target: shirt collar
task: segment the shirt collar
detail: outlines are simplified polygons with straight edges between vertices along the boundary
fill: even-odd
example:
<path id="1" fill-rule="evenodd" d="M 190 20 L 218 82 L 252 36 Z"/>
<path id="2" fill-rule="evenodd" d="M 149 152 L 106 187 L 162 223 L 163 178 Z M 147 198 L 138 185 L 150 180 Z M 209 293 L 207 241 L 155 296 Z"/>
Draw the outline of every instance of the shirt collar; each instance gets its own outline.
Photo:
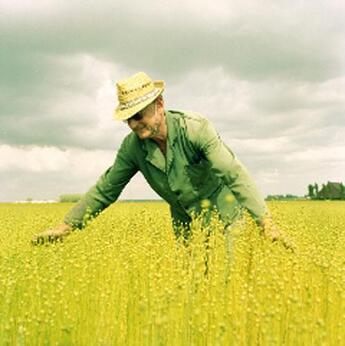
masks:
<path id="1" fill-rule="evenodd" d="M 143 144 L 143 148 L 146 152 L 146 160 L 164 172 L 168 172 L 172 162 L 173 158 L 173 153 L 172 149 L 175 141 L 177 138 L 177 131 L 175 123 L 173 119 L 173 114 L 167 110 L 165 110 L 165 115 L 167 127 L 167 154 L 166 159 L 163 154 L 157 145 L 150 139 L 142 140 Z"/>
<path id="2" fill-rule="evenodd" d="M 174 116 L 170 111 L 166 110 L 165 113 L 168 131 L 168 142 L 172 147 L 177 137 L 177 133 L 176 124 L 173 118 L 174 118 Z"/>

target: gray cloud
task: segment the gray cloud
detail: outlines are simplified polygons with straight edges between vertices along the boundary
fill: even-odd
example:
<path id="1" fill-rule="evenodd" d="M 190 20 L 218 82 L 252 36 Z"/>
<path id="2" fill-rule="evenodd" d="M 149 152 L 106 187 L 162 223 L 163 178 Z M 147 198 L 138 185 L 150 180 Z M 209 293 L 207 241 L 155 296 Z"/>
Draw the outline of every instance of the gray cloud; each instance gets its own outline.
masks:
<path id="1" fill-rule="evenodd" d="M 340 159 L 320 157 L 320 165 L 307 163 L 299 169 L 290 170 L 286 157 L 297 157 L 309 149 L 319 151 L 341 147 L 345 124 L 345 83 L 344 6 L 340 1 L 304 3 L 297 1 L 232 2 L 223 0 L 191 2 L 176 1 L 143 3 L 138 1 L 127 3 L 104 1 L 99 5 L 91 1 L 78 2 L 40 1 L 32 0 L 30 4 L 15 0 L 0 3 L 0 143 L 15 146 L 54 146 L 60 148 L 80 148 L 84 150 L 115 150 L 129 130 L 126 125 L 112 120 L 112 114 L 117 102 L 114 85 L 116 81 L 142 69 L 154 78 L 166 80 L 167 89 L 164 93 L 167 108 L 188 109 L 201 112 L 209 117 L 224 139 L 256 175 L 263 189 L 268 192 L 279 191 L 283 177 L 289 176 L 289 187 L 301 191 L 304 183 L 313 176 L 328 176 L 321 163 L 341 168 Z M 5 193 L 16 195 L 16 186 L 40 186 L 38 180 L 14 180 L 15 172 L 8 173 L 2 177 L 14 186 Z M 50 179 L 40 172 L 41 185 L 48 191 Z M 299 176 L 304 171 L 313 172 L 303 180 Z M 60 188 L 68 184 L 67 180 L 59 180 Z M 93 180 L 89 177 L 84 181 L 89 183 Z"/>
<path id="2" fill-rule="evenodd" d="M 206 3 L 200 3 L 198 9 L 182 8 L 172 4 L 148 4 L 143 8 L 141 2 L 133 2 L 125 5 L 108 1 L 99 7 L 90 2 L 75 2 L 46 15 L 36 16 L 24 16 L 4 18 L 3 30 L 5 39 L 3 46 L 12 55 L 16 52 L 20 56 L 38 52 L 48 54 L 74 54 L 86 52 L 107 60 L 124 62 L 133 69 L 153 70 L 167 77 L 179 78 L 187 71 L 217 65 L 223 66 L 228 73 L 246 79 L 260 78 L 264 79 L 270 76 L 281 77 L 290 79 L 325 80 L 337 76 L 342 63 L 343 54 L 339 44 L 343 37 L 344 27 L 339 25 L 343 10 L 315 2 L 309 6 L 301 6 L 296 2 L 280 7 L 269 1 L 269 6 L 260 8 L 256 5 L 247 8 L 245 12 L 234 15 L 230 11 L 238 11 L 233 3 L 217 2 L 213 5 L 222 7 L 225 14 L 215 11 Z"/>

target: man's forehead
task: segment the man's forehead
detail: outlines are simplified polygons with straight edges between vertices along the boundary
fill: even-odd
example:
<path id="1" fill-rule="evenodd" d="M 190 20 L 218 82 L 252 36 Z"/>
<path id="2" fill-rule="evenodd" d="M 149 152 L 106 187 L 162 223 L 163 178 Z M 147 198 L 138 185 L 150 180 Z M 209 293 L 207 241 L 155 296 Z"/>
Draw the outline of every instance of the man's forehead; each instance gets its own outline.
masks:
<path id="1" fill-rule="evenodd" d="M 141 111 L 137 112 L 142 114 L 151 108 L 152 108 L 152 107 L 154 104 L 154 102 L 151 103 L 144 108 L 143 108 Z"/>

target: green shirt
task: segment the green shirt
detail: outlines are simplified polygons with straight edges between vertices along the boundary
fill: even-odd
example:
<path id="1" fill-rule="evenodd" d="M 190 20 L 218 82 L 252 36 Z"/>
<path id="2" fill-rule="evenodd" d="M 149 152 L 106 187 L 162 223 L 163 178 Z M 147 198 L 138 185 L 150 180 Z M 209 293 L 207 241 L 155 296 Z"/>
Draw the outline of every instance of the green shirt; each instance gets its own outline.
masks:
<path id="1" fill-rule="evenodd" d="M 74 227 L 83 228 L 88 220 L 96 215 L 116 200 L 126 185 L 135 174 L 140 171 L 154 191 L 169 204 L 172 217 L 175 225 L 180 222 L 187 223 L 191 220 L 192 213 L 201 213 L 203 200 L 208 200 L 210 205 L 217 209 L 222 220 L 227 224 L 232 223 L 240 214 L 240 208 L 245 207 L 258 224 L 268 209 L 253 180 L 244 166 L 222 140 L 210 122 L 200 114 L 192 112 L 165 110 L 167 129 L 167 149 L 165 157 L 156 143 L 150 139 L 141 140 L 133 131 L 127 135 L 119 148 L 114 164 L 103 173 L 97 182 L 69 212 L 65 217 L 65 222 Z"/>

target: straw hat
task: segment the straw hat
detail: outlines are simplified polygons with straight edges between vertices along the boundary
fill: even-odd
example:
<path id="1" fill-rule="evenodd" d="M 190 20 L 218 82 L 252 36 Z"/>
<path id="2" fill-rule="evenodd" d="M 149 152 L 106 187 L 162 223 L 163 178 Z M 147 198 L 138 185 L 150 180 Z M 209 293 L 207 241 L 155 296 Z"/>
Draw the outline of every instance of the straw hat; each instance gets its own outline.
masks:
<path id="1" fill-rule="evenodd" d="M 164 90 L 164 81 L 162 80 L 153 81 L 145 72 L 139 72 L 131 76 L 116 83 L 117 87 L 118 98 L 119 104 L 115 110 L 114 114 L 114 118 L 118 120 L 126 120 L 144 108 L 156 99 Z"/>

